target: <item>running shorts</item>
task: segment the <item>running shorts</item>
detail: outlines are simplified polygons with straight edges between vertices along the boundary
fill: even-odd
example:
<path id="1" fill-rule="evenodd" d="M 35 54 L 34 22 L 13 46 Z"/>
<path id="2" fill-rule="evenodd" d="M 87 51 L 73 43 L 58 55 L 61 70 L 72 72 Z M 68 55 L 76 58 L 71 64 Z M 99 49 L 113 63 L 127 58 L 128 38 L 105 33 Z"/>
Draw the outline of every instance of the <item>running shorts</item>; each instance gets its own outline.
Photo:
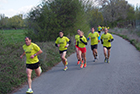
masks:
<path id="1" fill-rule="evenodd" d="M 38 68 L 40 63 L 38 62 L 34 64 L 26 64 L 26 68 L 33 69 L 31 70 L 36 69 Z"/>
<path id="2" fill-rule="evenodd" d="M 104 47 L 108 49 L 108 50 L 112 48 L 110 47 L 102 46 Z"/>
<path id="3" fill-rule="evenodd" d="M 79 49 L 82 53 L 86 53 L 86 47 L 82 48 L 79 47 Z"/>
<path id="4" fill-rule="evenodd" d="M 95 45 L 91 45 L 91 50 L 96 49 L 97 49 L 98 45 L 97 44 Z"/>
<path id="5" fill-rule="evenodd" d="M 59 49 L 59 53 L 61 54 L 66 51 L 68 50 L 66 50 L 60 51 Z"/>

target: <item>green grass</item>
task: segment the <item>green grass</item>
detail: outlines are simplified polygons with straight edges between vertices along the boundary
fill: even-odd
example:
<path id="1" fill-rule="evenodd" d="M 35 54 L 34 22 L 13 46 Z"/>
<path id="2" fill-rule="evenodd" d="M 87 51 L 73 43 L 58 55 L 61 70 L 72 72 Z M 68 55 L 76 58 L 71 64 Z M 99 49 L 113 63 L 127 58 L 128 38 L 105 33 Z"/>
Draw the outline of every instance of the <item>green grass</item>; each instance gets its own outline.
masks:
<path id="1" fill-rule="evenodd" d="M 0 30 L 0 33 L 2 33 L 4 40 L 4 42 L 9 43 L 15 43 L 16 41 L 16 43 L 25 41 L 23 40 L 25 37 L 24 32 L 26 31 L 19 29 L 15 30 Z"/>
<path id="2" fill-rule="evenodd" d="M 24 30 L 0 30 L 0 94 L 5 94 L 10 93 L 14 90 L 19 87 L 23 84 L 27 83 L 27 78 L 25 70 L 26 69 L 25 64 L 25 56 L 22 60 L 19 58 L 20 56 L 23 52 L 22 46 L 24 43 L 25 34 L 24 36 Z M 43 72 L 45 72 L 57 64 L 61 61 L 58 49 L 54 44 L 55 42 L 53 41 L 51 42 L 39 42 L 35 43 L 43 50 L 43 53 L 40 55 L 39 56 L 40 61 Z M 68 49 L 67 57 L 72 53 L 75 51 L 74 46 L 72 43 L 71 44 Z M 32 78 L 36 77 L 35 73 L 33 70 Z"/>

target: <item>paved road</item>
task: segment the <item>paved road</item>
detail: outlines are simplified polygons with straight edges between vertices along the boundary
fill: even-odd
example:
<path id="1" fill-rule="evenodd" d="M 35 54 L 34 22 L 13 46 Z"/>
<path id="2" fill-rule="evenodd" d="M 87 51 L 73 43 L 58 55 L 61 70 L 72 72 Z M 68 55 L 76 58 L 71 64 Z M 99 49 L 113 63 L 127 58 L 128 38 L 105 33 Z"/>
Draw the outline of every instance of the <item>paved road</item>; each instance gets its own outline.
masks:
<path id="1" fill-rule="evenodd" d="M 80 69 L 80 65 L 76 65 L 77 60 L 75 54 L 73 54 L 68 58 L 69 66 L 68 64 L 69 69 L 65 72 L 64 70 L 63 72 L 63 67 L 62 63 L 59 64 L 46 73 L 44 73 L 39 77 L 35 79 L 34 80 L 32 84 L 33 88 L 34 94 L 140 94 L 140 54 L 136 49 L 135 47 L 125 40 L 115 35 L 113 35 L 114 39 L 115 39 L 112 43 L 111 55 L 110 60 L 110 64 L 106 63 L 104 63 L 103 48 L 101 44 L 99 44 L 98 49 L 99 55 L 99 59 L 96 63 L 92 62 L 93 60 L 93 56 L 90 49 L 90 43 L 88 44 L 87 49 L 87 56 L 86 54 L 88 66 L 86 68 Z M 25 94 L 25 93 L 28 88 L 26 84 L 25 86 L 15 93 L 13 94 Z"/>

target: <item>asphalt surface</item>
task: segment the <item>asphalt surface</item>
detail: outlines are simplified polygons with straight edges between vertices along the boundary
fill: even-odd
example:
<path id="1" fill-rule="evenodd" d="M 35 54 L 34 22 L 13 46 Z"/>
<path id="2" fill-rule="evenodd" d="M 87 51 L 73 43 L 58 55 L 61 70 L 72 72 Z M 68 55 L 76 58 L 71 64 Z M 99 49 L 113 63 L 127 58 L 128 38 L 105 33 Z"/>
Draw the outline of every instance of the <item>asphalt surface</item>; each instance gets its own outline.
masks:
<path id="1" fill-rule="evenodd" d="M 90 44 L 89 42 L 86 48 L 87 48 L 87 56 L 86 54 L 87 60 L 87 67 L 82 69 L 80 69 L 80 65 L 75 64 L 77 63 L 76 55 L 75 53 L 68 57 L 68 63 L 69 61 L 68 69 L 67 71 L 63 71 L 64 66 L 63 66 L 62 62 L 61 62 L 50 70 L 48 72 L 44 73 L 39 77 L 33 80 L 32 85 L 32 86 L 34 93 L 32 94 L 140 94 L 140 55 L 139 51 L 135 50 L 137 49 L 127 41 L 113 34 L 114 40 L 112 43 L 111 54 L 110 59 L 110 63 L 104 63 L 103 47 L 99 42 L 98 49 L 99 59 L 97 62 L 93 62 L 93 56 L 90 48 Z M 23 87 L 13 94 L 26 94 L 28 87 L 27 85 L 23 86 Z"/>

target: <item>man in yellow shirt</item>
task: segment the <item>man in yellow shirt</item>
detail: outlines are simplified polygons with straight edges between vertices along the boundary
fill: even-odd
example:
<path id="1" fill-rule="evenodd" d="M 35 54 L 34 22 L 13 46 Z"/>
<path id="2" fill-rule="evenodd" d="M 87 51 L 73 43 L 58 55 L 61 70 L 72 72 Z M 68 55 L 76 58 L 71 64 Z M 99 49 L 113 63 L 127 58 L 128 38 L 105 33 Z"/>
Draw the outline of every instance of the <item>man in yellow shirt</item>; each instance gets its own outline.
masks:
<path id="1" fill-rule="evenodd" d="M 32 71 L 35 70 L 37 76 L 41 76 L 40 75 L 42 71 L 40 67 L 39 66 L 40 62 L 39 64 L 39 60 L 37 56 L 42 53 L 42 51 L 39 47 L 39 46 L 34 43 L 32 43 L 30 38 L 29 37 L 25 37 L 25 43 L 27 44 L 23 45 L 23 50 L 24 50 L 23 54 L 19 57 L 22 59 L 25 54 L 26 56 L 26 71 L 28 79 L 28 86 L 29 88 L 27 92 L 25 93 L 33 93 L 31 85 L 32 82 L 31 77 Z"/>
<path id="2" fill-rule="evenodd" d="M 109 60 L 111 48 L 111 42 L 114 40 L 112 35 L 109 33 L 108 34 L 108 30 L 109 29 L 105 28 L 105 32 L 106 33 L 102 34 L 101 38 L 101 42 L 103 45 L 104 54 L 105 58 L 104 62 L 110 63 L 109 62 Z M 107 56 L 107 52 L 108 50 L 108 54 Z"/>
<path id="3" fill-rule="evenodd" d="M 98 46 L 98 42 L 100 42 L 100 35 L 96 32 L 95 31 L 94 26 L 93 28 L 92 26 L 91 31 L 88 36 L 87 40 L 91 39 L 91 49 L 93 53 L 94 58 L 93 62 L 95 62 L 98 58 L 98 54 L 97 50 Z"/>
<path id="4" fill-rule="evenodd" d="M 55 44 L 56 47 L 59 47 L 59 51 L 61 59 L 64 65 L 64 70 L 65 72 L 68 68 L 67 66 L 68 64 L 67 59 L 65 58 L 67 50 L 68 47 L 70 43 L 70 39 L 64 36 L 63 37 L 63 33 L 61 30 L 59 33 L 59 37 L 56 39 Z"/>

